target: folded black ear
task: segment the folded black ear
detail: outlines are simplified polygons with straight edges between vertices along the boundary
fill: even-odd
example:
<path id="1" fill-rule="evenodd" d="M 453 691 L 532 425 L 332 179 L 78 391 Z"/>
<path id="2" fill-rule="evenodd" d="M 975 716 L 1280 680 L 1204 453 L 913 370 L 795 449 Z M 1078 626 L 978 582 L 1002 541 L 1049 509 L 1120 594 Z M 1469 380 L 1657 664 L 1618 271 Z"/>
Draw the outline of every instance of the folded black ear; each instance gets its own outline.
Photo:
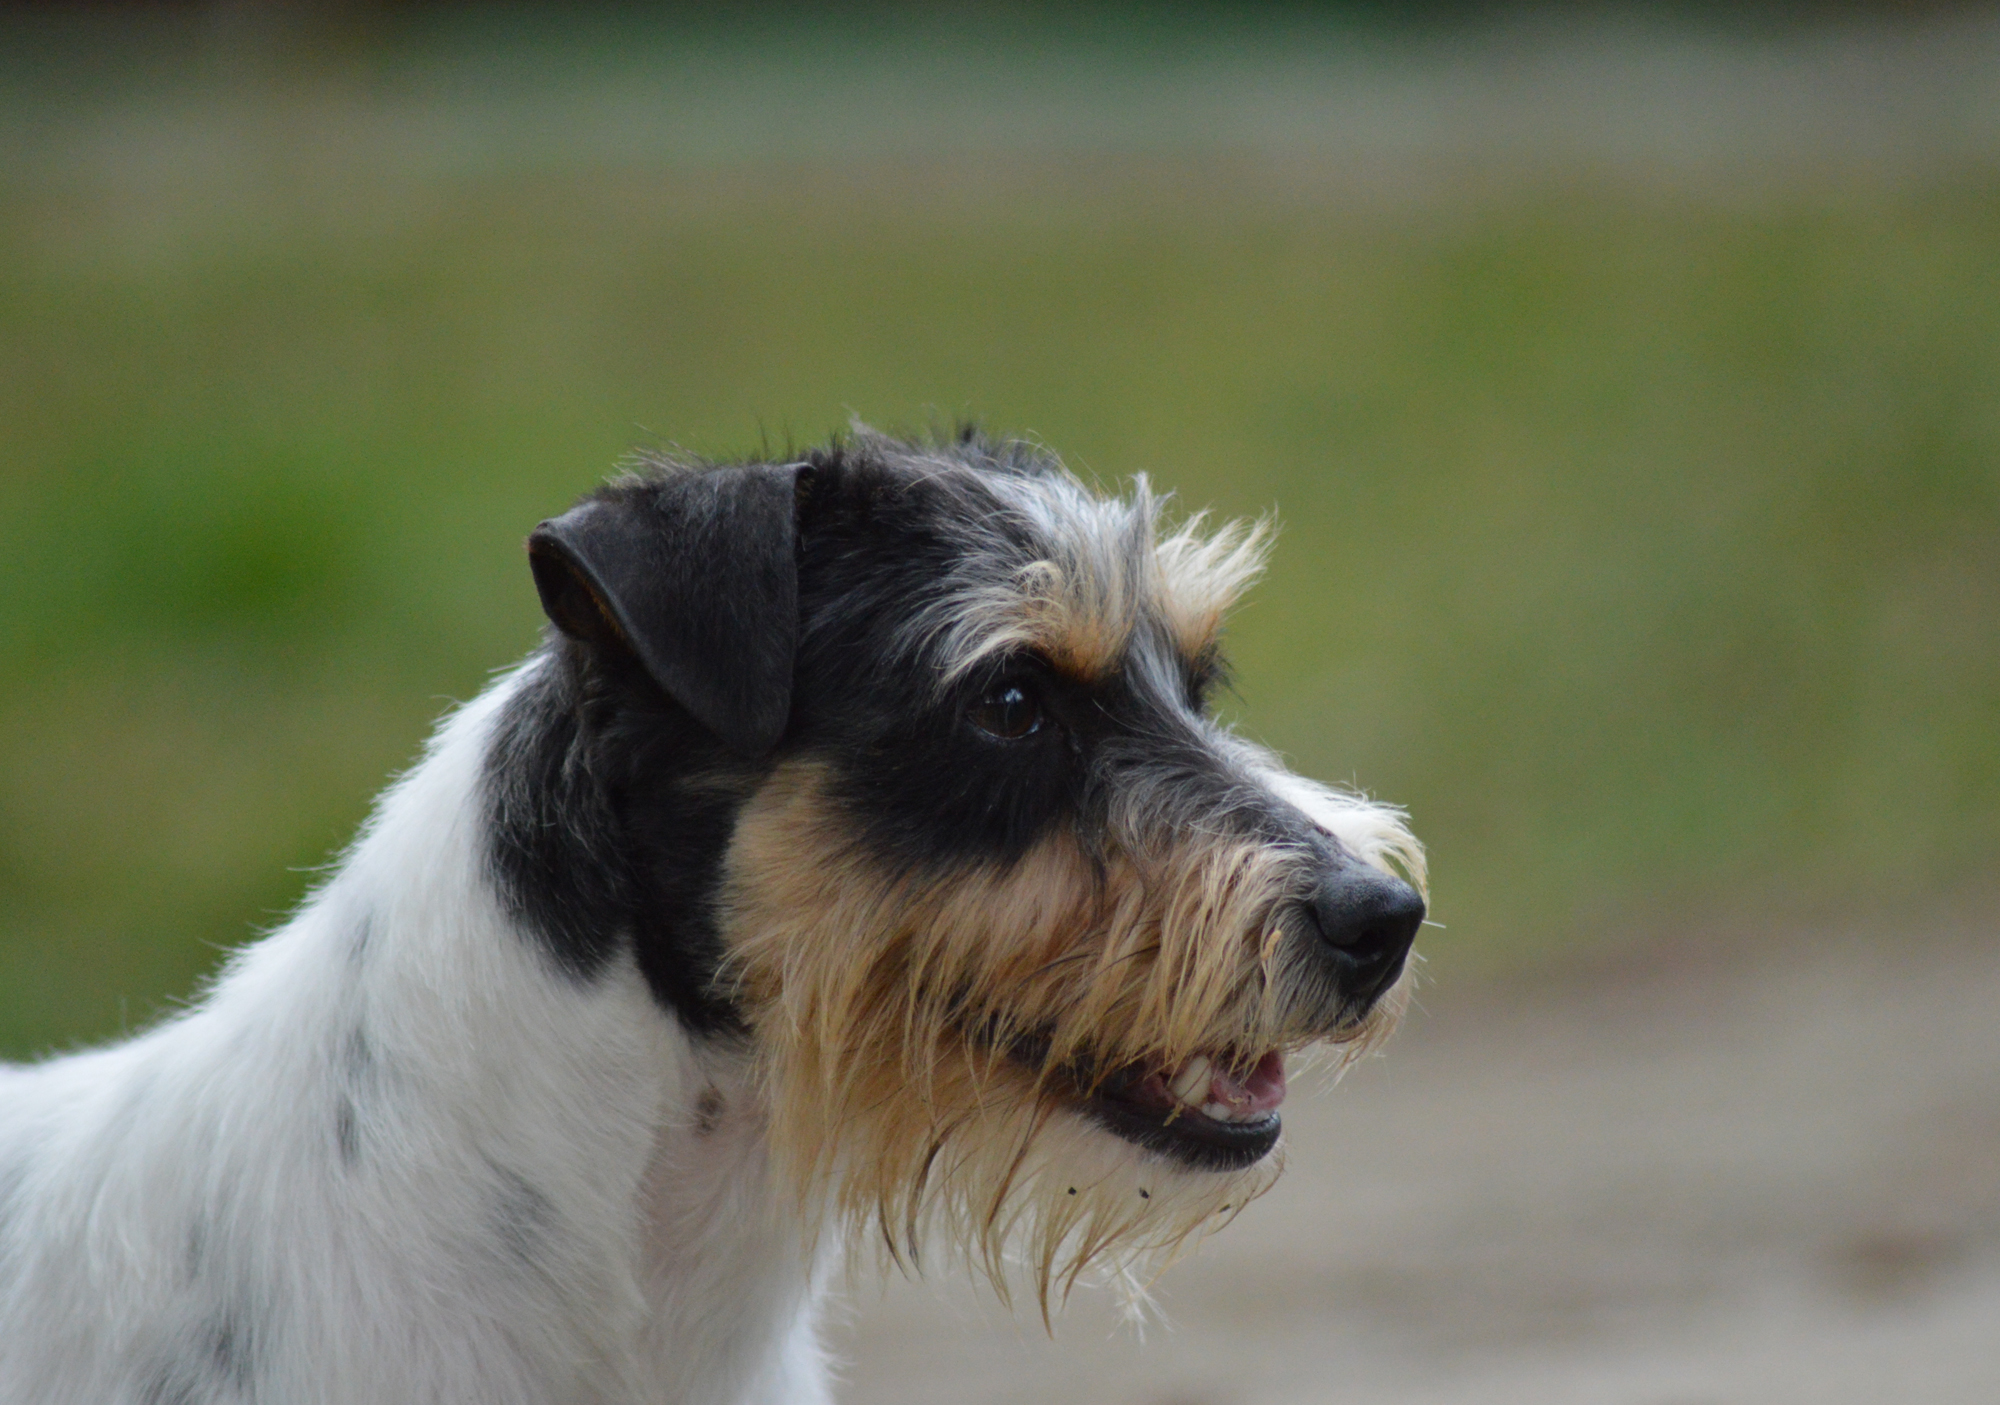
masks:
<path id="1" fill-rule="evenodd" d="M 628 649 L 670 696 L 735 751 L 754 757 L 774 749 L 787 723 L 798 630 L 796 555 L 796 466 L 754 465 L 692 472 L 613 490 L 540 525 L 529 539 L 530 562 L 545 612 L 563 633 L 596 645 Z"/>

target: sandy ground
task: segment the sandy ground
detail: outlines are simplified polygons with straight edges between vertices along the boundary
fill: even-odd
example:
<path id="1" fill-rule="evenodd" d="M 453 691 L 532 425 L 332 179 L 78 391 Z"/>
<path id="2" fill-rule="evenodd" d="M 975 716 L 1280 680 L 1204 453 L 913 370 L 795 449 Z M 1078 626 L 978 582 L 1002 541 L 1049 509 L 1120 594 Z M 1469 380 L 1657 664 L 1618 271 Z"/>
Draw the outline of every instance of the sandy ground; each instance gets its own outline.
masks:
<path id="1" fill-rule="evenodd" d="M 1171 1324 L 1135 1340 L 1104 1293 L 1072 1306 L 1051 1343 L 1029 1313 L 1016 1321 L 963 1285 L 892 1284 L 880 1300 L 865 1294 L 837 1345 L 849 1363 L 844 1402 L 1091 1402 L 1095 1405 L 1270 1405 L 1286 1402 L 1674 1405 L 2000 1402 L 2000 940 L 1963 937 L 1660 954 L 1554 980 L 1434 986 L 1387 1057 L 1359 1068 L 1335 1091 L 1288 1105 L 1290 1168 L 1279 1187 L 1165 1279 L 1160 1297 Z"/>

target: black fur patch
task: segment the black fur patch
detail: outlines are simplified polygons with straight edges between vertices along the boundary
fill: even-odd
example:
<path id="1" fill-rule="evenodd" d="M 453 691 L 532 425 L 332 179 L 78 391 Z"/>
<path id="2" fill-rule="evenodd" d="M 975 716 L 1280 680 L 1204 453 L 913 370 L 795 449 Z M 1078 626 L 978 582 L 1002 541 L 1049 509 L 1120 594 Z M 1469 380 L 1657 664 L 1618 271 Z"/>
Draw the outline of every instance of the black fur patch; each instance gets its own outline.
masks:
<path id="1" fill-rule="evenodd" d="M 932 701 L 907 643 L 910 620 L 944 595 L 963 551 L 950 527 L 957 521 L 991 519 L 999 507 L 971 475 L 920 478 L 899 466 L 831 451 L 815 459 L 801 532 L 801 609 L 804 619 L 790 746 L 831 763 L 839 798 L 876 851 L 907 870 L 945 869 L 971 858 L 1016 859 L 1057 821 L 1075 817 L 1086 775 L 1076 733 L 1053 727 L 1012 743 L 987 737 L 968 724 L 965 711 L 992 685 L 1017 674 L 1052 707 L 1076 701 L 1061 680 L 1029 659 L 998 662 L 949 698 Z M 1023 541 L 1022 560 L 1037 554 Z"/>
<path id="2" fill-rule="evenodd" d="M 776 745 L 787 719 L 798 626 L 795 532 L 796 467 L 761 463 L 655 475 L 606 488 L 561 516 L 542 523 L 529 539 L 531 563 L 546 613 L 563 633 L 604 650 L 630 654 L 674 700 L 740 754 L 762 756 Z"/>
<path id="3" fill-rule="evenodd" d="M 581 646 L 560 642 L 505 708 L 486 766 L 494 858 L 503 893 L 518 918 L 539 938 L 558 971 L 576 980 L 591 980 L 628 945 L 658 1001 L 698 1034 L 729 1034 L 744 1027 L 731 1003 L 713 988 L 722 950 L 709 906 L 737 809 L 762 765 L 736 760 L 633 663 L 588 655 Z"/>
<path id="4" fill-rule="evenodd" d="M 711 905 L 737 812 L 772 763 L 746 757 L 669 695 L 654 670 L 614 640 L 560 637 L 504 710 L 486 763 L 495 863 L 503 894 L 564 974 L 586 981 L 629 948 L 658 1000 L 697 1034 L 736 1034 L 745 1023 L 715 979 L 723 954 Z M 906 688 L 881 664 L 894 650 L 890 636 L 916 600 L 935 594 L 941 566 L 959 550 L 935 529 L 939 511 L 988 511 L 992 502 L 945 502 L 911 473 L 836 450 L 812 456 L 799 474 L 799 617 L 783 622 L 786 638 L 807 634 L 794 685 L 781 753 L 829 750 L 847 758 L 842 773 L 865 778 L 886 756 L 898 759 L 871 789 L 854 796 L 857 811 L 907 817 L 910 847 L 940 828 L 932 815 L 897 807 L 904 790 L 934 790 L 935 766 L 959 731 L 955 713 L 911 719 Z M 1016 759 L 994 756 L 985 788 L 966 792 L 946 820 L 994 831 L 992 846 L 1018 849 L 1047 821 L 1048 804 L 1016 804 L 1008 815 L 988 815 L 1008 776 L 1035 776 Z M 644 506 L 643 494 L 616 488 L 599 499 L 600 510 L 627 496 Z M 940 738 L 926 748 L 919 732 Z"/>
<path id="5" fill-rule="evenodd" d="M 831 454 L 815 458 L 801 529 L 802 642 L 789 747 L 816 755 L 833 767 L 837 795 L 874 852 L 904 871 L 946 873 L 975 862 L 1011 863 L 1057 826 L 1070 828 L 1089 849 L 1100 839 L 1113 793 L 1146 772 L 1157 791 L 1163 770 L 1187 822 L 1282 841 L 1309 834 L 1312 826 L 1241 775 L 1213 748 L 1200 712 L 1202 679 L 1222 666 L 1218 657 L 1185 660 L 1156 629 L 1142 628 L 1119 669 L 1089 682 L 1066 675 L 1032 654 L 997 658 L 937 702 L 921 684 L 925 659 L 883 664 L 908 655 L 909 622 L 926 606 L 941 601 L 963 573 L 956 525 L 975 520 L 1010 553 L 993 571 L 1001 579 L 1044 553 L 1023 522 L 1011 525 L 977 475 L 914 474 L 901 465 Z M 1013 741 L 990 736 L 968 719 L 982 696 L 1016 686 L 1036 700 L 1044 725 Z M 974 453 L 967 466 L 1004 473 L 1033 473 L 1033 464 L 983 462 Z"/>

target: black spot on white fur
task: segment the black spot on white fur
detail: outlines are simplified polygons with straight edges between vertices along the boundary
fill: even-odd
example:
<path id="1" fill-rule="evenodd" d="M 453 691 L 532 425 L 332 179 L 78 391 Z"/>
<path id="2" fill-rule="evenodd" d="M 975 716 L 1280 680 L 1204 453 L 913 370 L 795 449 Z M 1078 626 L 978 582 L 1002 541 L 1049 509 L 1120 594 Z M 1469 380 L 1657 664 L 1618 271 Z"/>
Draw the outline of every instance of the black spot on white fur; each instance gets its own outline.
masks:
<path id="1" fill-rule="evenodd" d="M 205 1219 L 197 1218 L 189 1223 L 183 1249 L 183 1270 L 188 1281 L 191 1285 L 200 1277 L 205 1267 L 210 1233 L 209 1225 Z"/>
<path id="2" fill-rule="evenodd" d="M 17 1158 L 0 1164 L 0 1262 L 4 1262 L 10 1253 L 11 1236 L 10 1231 L 16 1211 L 15 1201 L 26 1179 L 27 1167 L 25 1160 Z"/>
<path id="3" fill-rule="evenodd" d="M 155 1367 L 139 1390 L 140 1405 L 236 1405 L 257 1400 L 257 1347 L 247 1311 L 222 1311 L 200 1323 L 179 1349 Z"/>
<path id="4" fill-rule="evenodd" d="M 256 1369 L 256 1343 L 250 1331 L 247 1314 L 225 1313 L 217 1318 L 208 1330 L 211 1365 L 219 1377 L 230 1384 L 241 1394 L 247 1395 L 253 1386 Z"/>
<path id="5" fill-rule="evenodd" d="M 374 1052 L 365 1027 L 357 1023 L 347 1033 L 342 1043 L 340 1055 L 340 1069 L 351 1086 L 360 1087 L 373 1082 L 375 1070 Z"/>
<path id="6" fill-rule="evenodd" d="M 334 1140 L 340 1164 L 350 1170 L 359 1165 L 362 1154 L 361 1104 L 376 1092 L 377 1072 L 374 1053 L 365 1028 L 357 1022 L 343 1037 L 335 1064 L 340 1086 L 334 1099 Z"/>
<path id="7" fill-rule="evenodd" d="M 719 1089 L 711 1086 L 703 1089 L 696 1102 L 695 1109 L 695 1129 L 697 1134 L 705 1137 L 713 1134 L 719 1127 L 726 1108 L 726 1101 Z"/>
<path id="8" fill-rule="evenodd" d="M 140 1405 L 208 1405 L 216 1399 L 215 1392 L 206 1389 L 197 1367 L 185 1362 L 173 1362 L 159 1368 L 142 1387 L 139 1394 Z"/>
<path id="9" fill-rule="evenodd" d="M 349 1097 L 341 1096 L 336 1099 L 335 1122 L 335 1138 L 338 1155 L 342 1165 L 350 1170 L 359 1164 L 361 1152 L 360 1136 L 355 1106 Z"/>
<path id="10" fill-rule="evenodd" d="M 493 1232 L 506 1257 L 521 1265 L 534 1265 L 540 1259 L 549 1237 L 557 1227 L 557 1214 L 553 1203 L 546 1194 L 518 1172 L 493 1164 L 495 1187 L 492 1215 Z"/>

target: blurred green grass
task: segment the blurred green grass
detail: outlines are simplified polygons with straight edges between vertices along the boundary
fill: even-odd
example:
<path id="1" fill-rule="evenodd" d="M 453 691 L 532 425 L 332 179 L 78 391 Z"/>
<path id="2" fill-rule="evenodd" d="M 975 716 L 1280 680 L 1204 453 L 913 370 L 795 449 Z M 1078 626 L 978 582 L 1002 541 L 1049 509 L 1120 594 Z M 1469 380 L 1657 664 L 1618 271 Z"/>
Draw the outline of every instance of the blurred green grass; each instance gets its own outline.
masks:
<path id="1" fill-rule="evenodd" d="M 818 439 L 856 415 L 892 428 L 976 415 L 997 431 L 1032 433 L 1107 482 L 1143 469 L 1191 505 L 1282 516 L 1275 567 L 1234 624 L 1241 723 L 1313 772 L 1406 804 L 1433 851 L 1437 957 L 1474 965 L 1678 923 L 1930 905 L 1988 887 L 2000 836 L 2000 180 L 1991 172 L 1669 199 L 1624 179 L 1542 178 L 1460 199 L 1363 200 L 1167 158 L 1022 161 L 983 186 L 948 170 L 885 164 L 503 169 L 369 188 L 315 189 L 311 165 L 276 173 L 270 206 L 35 178 L 0 185 L 0 678 L 0 1052 L 18 1055 L 118 1032 L 189 992 L 229 945 L 282 918 L 445 706 L 534 645 L 539 621 L 520 540 L 635 445 L 670 442 L 724 454 Z"/>

